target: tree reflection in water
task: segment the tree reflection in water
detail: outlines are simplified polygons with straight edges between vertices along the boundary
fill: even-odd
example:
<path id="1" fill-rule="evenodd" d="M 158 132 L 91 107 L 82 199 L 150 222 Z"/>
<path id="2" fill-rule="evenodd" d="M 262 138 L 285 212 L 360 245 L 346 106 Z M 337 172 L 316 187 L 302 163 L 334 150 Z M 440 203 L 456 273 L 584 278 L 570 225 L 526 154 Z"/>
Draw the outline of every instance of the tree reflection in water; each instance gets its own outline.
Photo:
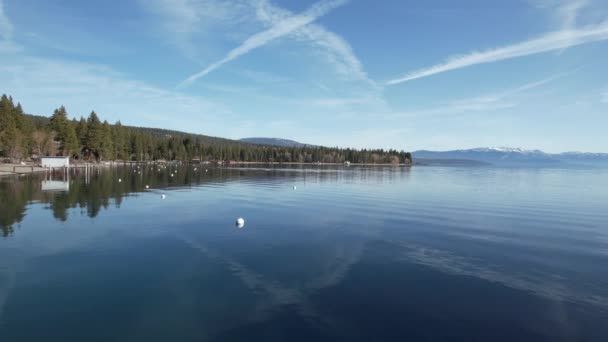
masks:
<path id="1" fill-rule="evenodd" d="M 51 176 L 44 173 L 5 177 L 0 177 L 0 227 L 4 237 L 10 236 L 26 215 L 28 205 L 36 203 L 48 204 L 47 208 L 51 210 L 55 219 L 62 221 L 67 221 L 69 209 L 80 208 L 82 213 L 94 219 L 102 209 L 107 209 L 111 205 L 119 208 L 124 197 L 137 195 L 138 193 L 171 187 L 187 187 L 204 183 L 221 183 L 233 180 L 263 178 L 273 181 L 281 180 L 288 182 L 290 178 L 321 182 L 337 182 L 346 178 L 352 181 L 362 181 L 372 174 L 373 181 L 391 181 L 391 177 L 402 177 L 408 174 L 402 167 L 381 168 L 377 167 L 359 168 L 356 172 L 352 172 L 353 168 L 346 169 L 331 167 L 296 166 L 288 168 L 271 168 L 256 166 L 233 168 L 218 168 L 208 167 L 209 172 L 205 172 L 203 167 L 195 165 L 170 165 L 165 168 L 156 164 L 142 164 L 129 166 L 93 168 L 87 172 L 83 169 L 72 169 L 68 177 L 59 171 Z M 54 184 L 47 183 L 53 179 Z"/>

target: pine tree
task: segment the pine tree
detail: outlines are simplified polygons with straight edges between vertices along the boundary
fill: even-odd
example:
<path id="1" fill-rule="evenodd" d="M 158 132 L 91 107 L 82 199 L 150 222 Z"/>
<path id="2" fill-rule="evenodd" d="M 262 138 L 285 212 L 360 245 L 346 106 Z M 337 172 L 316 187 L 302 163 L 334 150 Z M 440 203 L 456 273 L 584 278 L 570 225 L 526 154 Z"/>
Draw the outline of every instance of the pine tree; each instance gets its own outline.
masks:
<path id="1" fill-rule="evenodd" d="M 68 119 L 66 110 L 64 106 L 62 106 L 55 110 L 50 120 L 50 127 L 55 133 L 55 139 L 59 144 L 60 155 L 69 156 L 77 152 L 79 148 L 78 141 L 74 127 Z"/>
<path id="2" fill-rule="evenodd" d="M 114 154 L 115 158 L 123 160 L 127 159 L 126 142 L 126 136 L 120 121 L 118 121 L 112 126 L 111 131 L 114 150 Z"/>
<path id="3" fill-rule="evenodd" d="M 20 139 L 19 137 L 20 146 L 19 146 L 22 152 L 25 156 L 31 155 L 31 150 L 33 145 L 32 134 L 34 131 L 34 125 L 31 119 L 26 116 L 20 103 L 18 103 L 15 107 L 13 111 L 16 122 L 17 128 L 19 131 Z"/>
<path id="4" fill-rule="evenodd" d="M 87 122 L 85 118 L 81 117 L 80 119 L 75 126 L 76 133 L 79 143 L 80 146 L 87 146 Z"/>
<path id="5" fill-rule="evenodd" d="M 86 148 L 92 153 L 99 157 L 101 152 L 103 137 L 103 128 L 101 122 L 98 117 L 96 113 L 92 111 L 87 120 Z"/>
<path id="6" fill-rule="evenodd" d="M 12 133 L 8 133 L 9 127 L 12 127 L 12 120 L 11 109 L 10 105 L 8 101 L 8 97 L 4 94 L 0 100 L 0 152 L 4 156 L 8 156 L 8 147 L 11 137 L 7 136 Z"/>
<path id="7" fill-rule="evenodd" d="M 13 117 L 9 115 L 3 121 L 3 128 L 0 134 L 0 145 L 2 149 L 3 155 L 9 157 L 13 158 L 17 156 L 19 147 L 19 132 L 15 121 Z"/>
<path id="8" fill-rule="evenodd" d="M 3 94 L 0 100 L 0 153 L 4 156 L 9 156 L 11 148 L 11 144 L 15 137 L 16 125 L 13 118 L 12 107 L 7 96 Z"/>
<path id="9" fill-rule="evenodd" d="M 108 122 L 104 121 L 102 125 L 101 134 L 100 159 L 101 158 L 112 160 L 116 159 L 115 158 L 114 149 L 112 138 L 112 131 L 110 126 Z"/>
<path id="10" fill-rule="evenodd" d="M 72 156 L 79 153 L 80 151 L 78 139 L 75 129 L 74 125 L 68 121 L 67 124 L 64 137 L 62 155 Z"/>

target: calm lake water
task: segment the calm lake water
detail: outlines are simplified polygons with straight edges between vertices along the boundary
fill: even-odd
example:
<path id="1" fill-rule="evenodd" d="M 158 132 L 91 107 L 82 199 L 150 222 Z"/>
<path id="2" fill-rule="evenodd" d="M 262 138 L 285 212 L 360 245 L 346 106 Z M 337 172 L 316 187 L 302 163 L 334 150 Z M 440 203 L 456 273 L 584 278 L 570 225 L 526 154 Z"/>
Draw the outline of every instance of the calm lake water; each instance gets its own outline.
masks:
<path id="1" fill-rule="evenodd" d="M 0 341 L 502 341 L 608 341 L 608 169 L 508 169 L 481 167 L 230 169 L 209 168 L 208 172 L 183 166 L 172 178 L 169 170 L 144 167 L 141 174 L 129 168 L 110 169 L 84 176 L 72 174 L 68 183 L 45 181 L 45 175 L 0 178 L 0 289 Z M 247 221 L 242 230 L 233 224 L 238 216 Z"/>

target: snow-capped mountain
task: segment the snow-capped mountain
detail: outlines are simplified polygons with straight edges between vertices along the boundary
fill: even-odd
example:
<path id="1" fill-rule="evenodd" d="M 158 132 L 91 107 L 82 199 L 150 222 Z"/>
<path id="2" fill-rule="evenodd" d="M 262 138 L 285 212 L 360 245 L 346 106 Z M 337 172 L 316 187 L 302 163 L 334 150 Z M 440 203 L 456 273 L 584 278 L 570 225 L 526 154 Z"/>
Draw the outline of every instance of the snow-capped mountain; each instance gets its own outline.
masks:
<path id="1" fill-rule="evenodd" d="M 500 152 L 504 152 L 508 153 L 512 152 L 528 154 L 533 153 L 545 153 L 539 150 L 529 150 L 521 148 L 505 147 L 478 147 L 480 148 L 476 148 L 470 149 L 470 151 L 489 152 L 494 152 L 492 151 Z M 463 151 L 468 151 L 466 150 L 460 150 Z"/>
<path id="2" fill-rule="evenodd" d="M 421 150 L 413 152 L 414 160 L 427 159 L 449 159 L 472 160 L 497 165 L 553 165 L 566 164 L 595 165 L 608 164 L 608 154 L 601 153 L 568 152 L 556 154 L 545 153 L 539 150 L 531 150 L 519 148 L 503 147 L 481 147 L 479 148 L 444 151 L 435 151 Z"/>

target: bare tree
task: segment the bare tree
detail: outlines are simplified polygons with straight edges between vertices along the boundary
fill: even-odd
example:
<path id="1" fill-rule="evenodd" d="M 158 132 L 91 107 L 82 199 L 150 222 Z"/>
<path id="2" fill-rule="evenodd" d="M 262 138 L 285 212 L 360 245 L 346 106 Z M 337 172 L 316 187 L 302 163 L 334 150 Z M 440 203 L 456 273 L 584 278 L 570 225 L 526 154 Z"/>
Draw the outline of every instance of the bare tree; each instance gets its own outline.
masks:
<path id="1" fill-rule="evenodd" d="M 33 153 L 40 156 L 49 155 L 55 155 L 57 151 L 56 146 L 54 139 L 53 134 L 47 131 L 43 130 L 37 130 L 32 134 L 32 138 L 34 143 Z"/>

